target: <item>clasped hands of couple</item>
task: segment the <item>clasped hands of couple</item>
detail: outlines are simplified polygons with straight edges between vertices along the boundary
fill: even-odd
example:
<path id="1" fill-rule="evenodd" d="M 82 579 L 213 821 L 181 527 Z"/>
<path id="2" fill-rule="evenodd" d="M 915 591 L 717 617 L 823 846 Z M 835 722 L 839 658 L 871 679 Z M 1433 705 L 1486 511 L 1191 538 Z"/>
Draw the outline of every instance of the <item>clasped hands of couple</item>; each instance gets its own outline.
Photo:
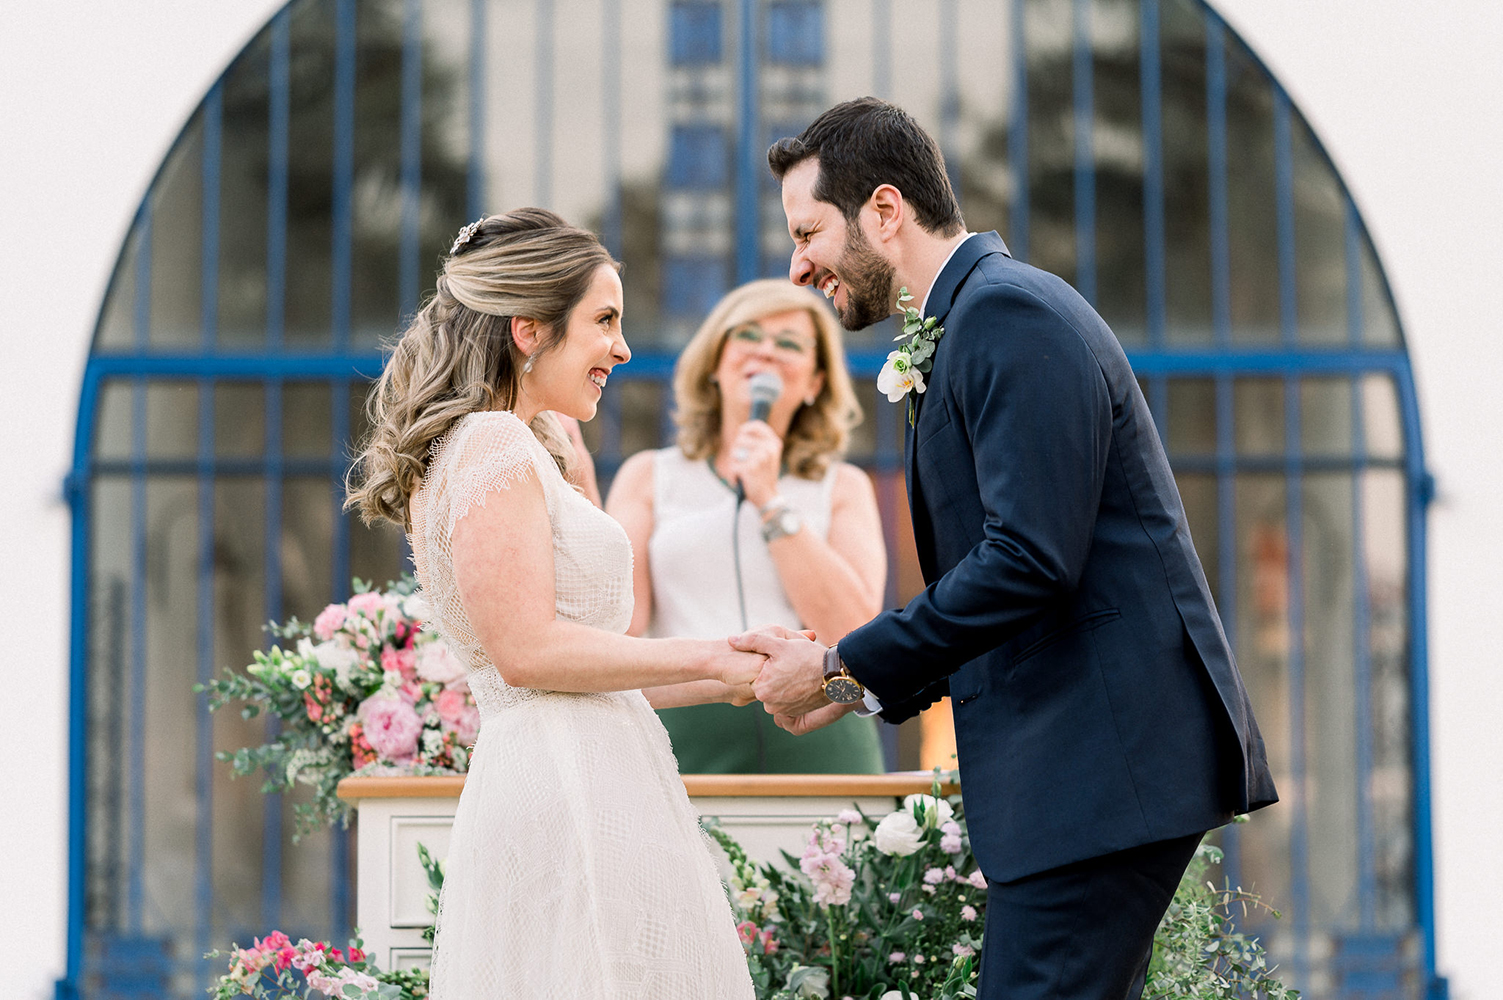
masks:
<path id="1" fill-rule="evenodd" d="M 794 631 L 778 625 L 767 625 L 727 638 L 732 651 L 726 657 L 722 679 L 731 689 L 731 702 L 741 707 L 759 700 L 778 726 L 796 735 L 812 732 L 836 721 L 861 705 L 834 703 L 826 695 L 824 689 L 824 664 L 826 647 L 815 640 L 814 631 Z"/>

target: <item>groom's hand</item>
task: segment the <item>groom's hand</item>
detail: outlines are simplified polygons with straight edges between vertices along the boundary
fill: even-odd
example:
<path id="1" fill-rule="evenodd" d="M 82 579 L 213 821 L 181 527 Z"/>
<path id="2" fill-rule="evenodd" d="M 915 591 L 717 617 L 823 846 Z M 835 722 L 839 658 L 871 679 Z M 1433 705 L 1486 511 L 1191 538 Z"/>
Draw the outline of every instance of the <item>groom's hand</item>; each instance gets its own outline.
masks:
<path id="1" fill-rule="evenodd" d="M 775 715 L 774 720 L 778 726 L 794 735 L 804 735 L 834 723 L 859 707 L 859 703 L 850 704 L 829 703 L 822 707 L 800 716 Z"/>
<path id="2" fill-rule="evenodd" d="M 779 626 L 767 626 L 729 639 L 731 645 L 740 650 L 761 653 L 767 657 L 760 674 L 753 685 L 757 698 L 770 714 L 798 717 L 829 705 L 823 690 L 823 664 L 826 647 L 813 640 L 813 634 L 794 632 Z"/>

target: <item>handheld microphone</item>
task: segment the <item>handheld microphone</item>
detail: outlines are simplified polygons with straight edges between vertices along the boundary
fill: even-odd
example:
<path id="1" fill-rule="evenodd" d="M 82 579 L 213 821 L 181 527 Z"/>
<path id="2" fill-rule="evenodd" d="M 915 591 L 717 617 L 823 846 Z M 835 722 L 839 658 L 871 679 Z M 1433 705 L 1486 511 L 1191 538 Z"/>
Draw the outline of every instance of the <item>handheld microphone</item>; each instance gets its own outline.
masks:
<path id="1" fill-rule="evenodd" d="M 765 371 L 753 375 L 748 381 L 748 389 L 751 399 L 750 419 L 766 421 L 772 407 L 781 395 L 783 388 L 782 378 L 775 372 Z M 737 510 L 745 498 L 744 485 L 737 481 Z"/>

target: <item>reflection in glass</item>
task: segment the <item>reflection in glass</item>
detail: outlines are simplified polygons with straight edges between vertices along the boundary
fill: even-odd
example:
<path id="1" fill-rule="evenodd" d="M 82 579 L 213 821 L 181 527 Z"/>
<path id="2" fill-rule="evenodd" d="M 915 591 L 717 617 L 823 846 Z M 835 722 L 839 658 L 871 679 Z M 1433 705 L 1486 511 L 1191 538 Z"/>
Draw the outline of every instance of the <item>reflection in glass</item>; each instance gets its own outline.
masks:
<path id="1" fill-rule="evenodd" d="M 336 32 L 333 0 L 304 0 L 289 7 L 290 24 L 288 169 L 284 336 L 289 347 L 305 349 L 332 345 L 332 270 L 333 230 Z"/>
<path id="2" fill-rule="evenodd" d="M 201 324 L 201 271 L 203 187 L 202 166 L 203 112 L 196 113 L 166 160 L 155 186 L 151 207 L 150 276 L 150 344 L 155 347 L 180 347 L 199 344 Z"/>
<path id="3" fill-rule="evenodd" d="M 332 396 L 329 384 L 316 382 L 287 382 L 282 385 L 282 452 L 289 458 L 326 457 L 330 454 L 332 439 Z"/>
<path id="4" fill-rule="evenodd" d="M 147 383 L 145 390 L 146 434 L 146 458 L 178 459 L 194 457 L 198 448 L 199 404 L 199 388 L 195 382 L 180 380 L 160 380 Z"/>
<path id="5" fill-rule="evenodd" d="M 1226 100 L 1228 188 L 1228 218 L 1232 336 L 1234 344 L 1266 345 L 1280 342 L 1280 303 L 1273 123 L 1273 92 L 1271 83 L 1254 57 L 1238 39 L 1228 36 L 1226 42 L 1227 95 Z"/>
<path id="6" fill-rule="evenodd" d="M 1091 0 L 1088 24 L 1092 49 L 1092 148 L 1095 170 L 1095 306 L 1125 347 L 1144 346 L 1148 342 L 1144 240 L 1144 160 L 1140 57 L 1140 14 L 1138 0 Z"/>
<path id="7" fill-rule="evenodd" d="M 1233 384 L 1234 433 L 1236 454 L 1247 456 L 1272 456 L 1282 454 L 1285 449 L 1284 407 L 1285 383 L 1281 378 L 1237 378 Z"/>
<path id="8" fill-rule="evenodd" d="M 1029 263 L 1056 274 L 1073 285 L 1077 284 L 1076 263 L 1074 102 L 1072 68 L 1073 50 L 1073 0 L 1019 0 L 1024 3 L 1024 29 L 1027 42 L 1028 124 Z"/>
<path id="9" fill-rule="evenodd" d="M 222 131 L 219 186 L 218 303 L 217 343 L 228 348 L 246 348 L 266 338 L 270 88 L 269 83 L 270 36 L 264 33 L 258 36 L 225 72 L 222 88 Z"/>
<path id="10" fill-rule="evenodd" d="M 1352 403 L 1353 381 L 1347 377 L 1317 377 L 1300 379 L 1300 424 L 1301 450 L 1305 455 L 1348 456 L 1353 448 L 1353 408 Z"/>
<path id="11" fill-rule="evenodd" d="M 1345 198 L 1335 174 L 1304 119 L 1297 111 L 1291 111 L 1292 135 L 1296 304 L 1299 342 L 1307 344 L 1341 344 L 1349 339 L 1346 312 L 1347 274 L 1345 247 Z"/>
<path id="12" fill-rule="evenodd" d="M 1371 347 L 1397 349 L 1402 347 L 1396 312 L 1386 281 L 1382 275 L 1372 243 L 1364 229 L 1359 240 L 1362 284 L 1363 343 Z"/>
<path id="13" fill-rule="evenodd" d="M 136 388 L 131 381 L 124 379 L 109 379 L 101 387 L 94 437 L 94 454 L 97 459 L 126 459 L 131 457 L 134 399 Z"/>
<path id="14" fill-rule="evenodd" d="M 225 458 L 257 457 L 263 453 L 265 445 L 264 391 L 261 383 L 241 382 L 218 382 L 214 388 L 214 450 L 216 457 Z"/>
<path id="15" fill-rule="evenodd" d="M 1207 106 L 1206 101 L 1206 31 L 1204 9 L 1189 0 L 1162 0 L 1159 7 L 1163 137 L 1166 342 L 1171 345 L 1206 345 L 1213 339 L 1211 294 Z"/>
<path id="16" fill-rule="evenodd" d="M 1171 455 L 1191 454 L 1206 455 L 1215 454 L 1217 442 L 1216 384 L 1212 378 L 1182 378 L 1169 379 L 1167 388 L 1168 408 L 1168 450 Z"/>

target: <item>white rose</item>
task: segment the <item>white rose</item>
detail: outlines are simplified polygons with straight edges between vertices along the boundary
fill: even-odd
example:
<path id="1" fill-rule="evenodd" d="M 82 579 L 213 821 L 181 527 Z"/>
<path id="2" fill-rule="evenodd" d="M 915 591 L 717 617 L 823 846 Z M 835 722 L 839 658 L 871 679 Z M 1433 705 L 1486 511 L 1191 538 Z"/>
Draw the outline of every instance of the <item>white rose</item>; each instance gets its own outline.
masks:
<path id="1" fill-rule="evenodd" d="M 902 350 L 893 350 L 889 355 L 877 377 L 878 390 L 885 393 L 890 402 L 898 402 L 909 390 L 922 394 L 926 388 L 922 373 L 912 366 L 909 353 Z"/>
<path id="2" fill-rule="evenodd" d="M 356 651 L 333 641 L 327 641 L 313 646 L 311 651 L 320 668 L 331 672 L 341 689 L 350 690 L 350 675 L 361 659 Z"/>
<path id="3" fill-rule="evenodd" d="M 950 821 L 953 816 L 953 809 L 947 801 L 923 794 L 913 794 L 905 797 L 903 804 L 904 809 L 913 814 L 917 818 L 918 806 L 922 805 L 924 810 L 924 827 L 932 829 Z"/>
<path id="4" fill-rule="evenodd" d="M 430 612 L 429 605 L 420 593 L 414 593 L 407 596 L 402 603 L 402 612 L 408 619 L 418 622 L 427 622 Z"/>
<path id="5" fill-rule="evenodd" d="M 923 833 L 912 813 L 905 809 L 893 812 L 880 821 L 872 836 L 872 841 L 878 850 L 885 854 L 895 856 L 910 856 L 918 850 L 922 841 Z"/>
<path id="6" fill-rule="evenodd" d="M 417 652 L 416 670 L 419 677 L 426 681 L 448 684 L 465 676 L 465 668 L 445 642 L 435 639 L 420 646 Z"/>

